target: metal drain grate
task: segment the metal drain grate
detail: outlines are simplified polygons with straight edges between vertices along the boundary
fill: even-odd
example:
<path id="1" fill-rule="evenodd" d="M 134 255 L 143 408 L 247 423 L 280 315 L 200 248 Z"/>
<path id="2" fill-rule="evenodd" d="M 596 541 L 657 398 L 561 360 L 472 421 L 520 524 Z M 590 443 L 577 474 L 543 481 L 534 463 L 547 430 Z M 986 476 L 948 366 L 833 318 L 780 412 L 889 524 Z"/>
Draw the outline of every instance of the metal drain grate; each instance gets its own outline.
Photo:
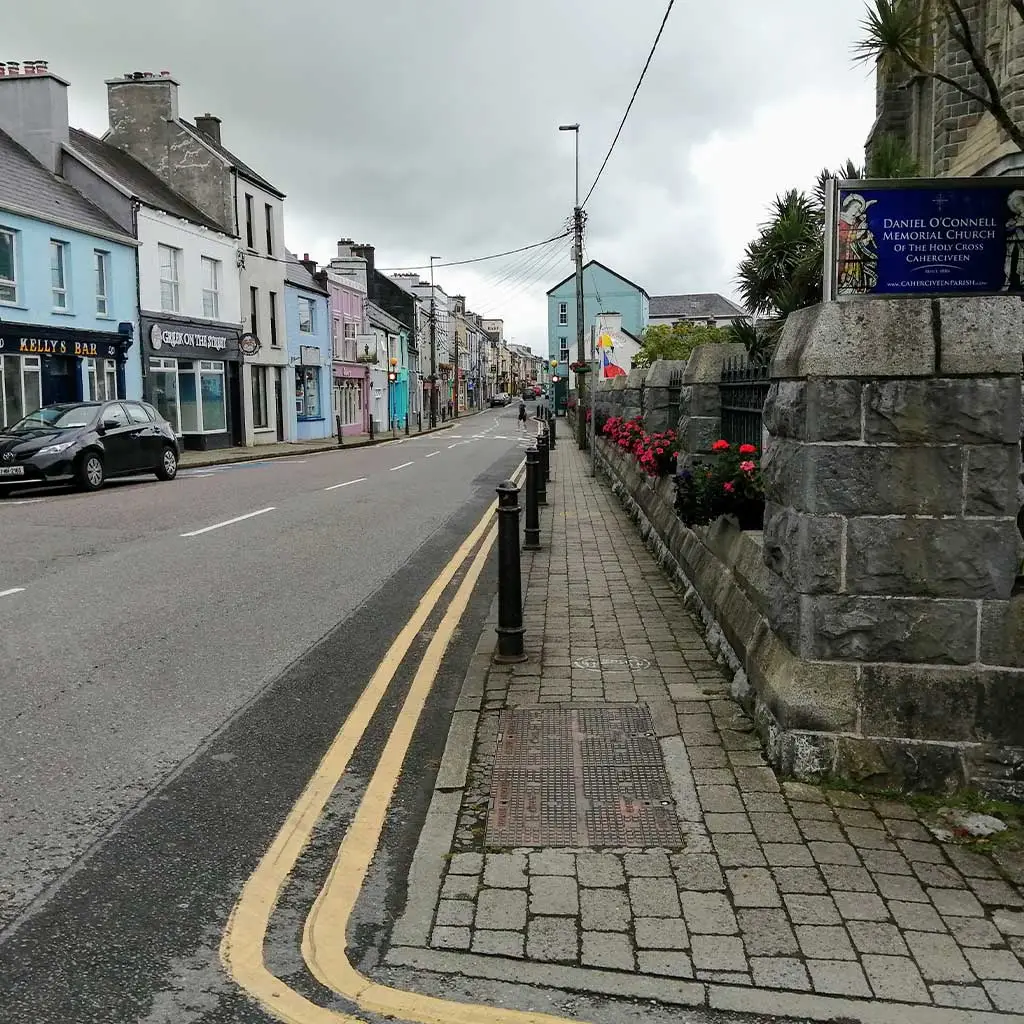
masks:
<path id="1" fill-rule="evenodd" d="M 485 844 L 490 847 L 628 846 L 682 847 L 682 838 L 661 753 L 648 708 L 633 704 L 567 708 L 524 708 L 502 711 L 490 796 Z"/>

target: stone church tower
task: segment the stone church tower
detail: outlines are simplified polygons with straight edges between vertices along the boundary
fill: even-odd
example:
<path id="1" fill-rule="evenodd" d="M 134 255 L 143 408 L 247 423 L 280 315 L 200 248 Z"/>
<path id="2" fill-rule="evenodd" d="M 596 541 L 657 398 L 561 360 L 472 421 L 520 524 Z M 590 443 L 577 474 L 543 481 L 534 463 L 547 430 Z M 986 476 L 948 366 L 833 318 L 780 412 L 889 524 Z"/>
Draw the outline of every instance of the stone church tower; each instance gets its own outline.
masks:
<path id="1" fill-rule="evenodd" d="M 1024 156 L 977 101 L 970 100 L 952 86 L 903 68 L 885 75 L 879 68 L 876 77 L 876 119 L 865 146 L 869 157 L 878 138 L 889 133 L 905 141 L 918 163 L 924 177 L 1024 174 Z M 958 0 L 970 22 L 976 44 L 999 85 L 1008 110 L 1016 122 L 1024 124 L 1024 22 L 1007 0 Z M 917 0 L 920 6 L 938 13 L 923 20 L 929 36 L 924 42 L 937 71 L 983 94 L 986 88 L 961 46 L 950 38 L 939 0 Z"/>

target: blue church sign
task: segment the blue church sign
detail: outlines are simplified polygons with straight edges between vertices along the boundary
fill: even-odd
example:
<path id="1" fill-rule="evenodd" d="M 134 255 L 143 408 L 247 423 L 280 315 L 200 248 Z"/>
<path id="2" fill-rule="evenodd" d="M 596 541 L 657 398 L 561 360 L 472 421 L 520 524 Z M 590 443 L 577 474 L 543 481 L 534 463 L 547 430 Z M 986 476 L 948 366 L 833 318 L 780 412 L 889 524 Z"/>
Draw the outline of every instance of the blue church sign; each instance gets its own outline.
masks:
<path id="1" fill-rule="evenodd" d="M 1024 178 L 908 179 L 896 181 L 832 181 L 828 196 L 828 221 L 832 228 L 826 239 L 825 300 L 849 296 L 926 296 L 1024 294 Z"/>

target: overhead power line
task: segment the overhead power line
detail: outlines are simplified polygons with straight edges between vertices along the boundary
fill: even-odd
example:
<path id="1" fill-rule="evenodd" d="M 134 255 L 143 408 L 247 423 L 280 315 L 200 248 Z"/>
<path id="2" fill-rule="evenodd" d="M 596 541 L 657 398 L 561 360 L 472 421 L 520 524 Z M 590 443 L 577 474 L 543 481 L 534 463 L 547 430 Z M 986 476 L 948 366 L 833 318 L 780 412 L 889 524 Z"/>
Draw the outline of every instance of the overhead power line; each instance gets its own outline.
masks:
<path id="1" fill-rule="evenodd" d="M 674 4 L 675 0 L 669 0 L 666 11 L 656 37 L 625 112 L 606 155 L 595 179 L 581 205 L 585 206 L 600 180 L 611 155 L 617 143 L 643 82 L 661 38 Z"/>
<path id="2" fill-rule="evenodd" d="M 571 231 L 564 231 L 540 242 L 514 249 L 482 257 L 433 264 L 434 269 L 446 267 L 459 266 L 483 262 L 501 258 L 539 248 L 569 235 Z M 381 272 L 388 273 L 425 270 L 431 269 L 431 264 L 426 265 L 392 268 L 383 268 Z"/>

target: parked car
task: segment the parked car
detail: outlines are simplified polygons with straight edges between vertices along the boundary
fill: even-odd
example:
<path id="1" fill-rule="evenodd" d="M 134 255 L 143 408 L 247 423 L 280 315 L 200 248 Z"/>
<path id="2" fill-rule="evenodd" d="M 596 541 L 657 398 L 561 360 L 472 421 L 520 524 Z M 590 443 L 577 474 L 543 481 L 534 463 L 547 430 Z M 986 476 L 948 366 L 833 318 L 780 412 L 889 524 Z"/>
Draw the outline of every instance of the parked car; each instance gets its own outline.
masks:
<path id="1" fill-rule="evenodd" d="M 152 472 L 161 480 L 173 480 L 177 473 L 180 447 L 172 427 L 152 405 L 137 401 L 85 402 L 50 405 L 33 412 L 0 434 L 0 490 L 26 483 L 75 482 L 86 491 L 97 491 L 109 477 Z"/>
<path id="2" fill-rule="evenodd" d="M 499 406 L 503 407 L 508 405 L 511 400 L 511 396 L 503 392 L 499 392 L 492 395 L 490 402 L 490 407 L 495 407 Z"/>

